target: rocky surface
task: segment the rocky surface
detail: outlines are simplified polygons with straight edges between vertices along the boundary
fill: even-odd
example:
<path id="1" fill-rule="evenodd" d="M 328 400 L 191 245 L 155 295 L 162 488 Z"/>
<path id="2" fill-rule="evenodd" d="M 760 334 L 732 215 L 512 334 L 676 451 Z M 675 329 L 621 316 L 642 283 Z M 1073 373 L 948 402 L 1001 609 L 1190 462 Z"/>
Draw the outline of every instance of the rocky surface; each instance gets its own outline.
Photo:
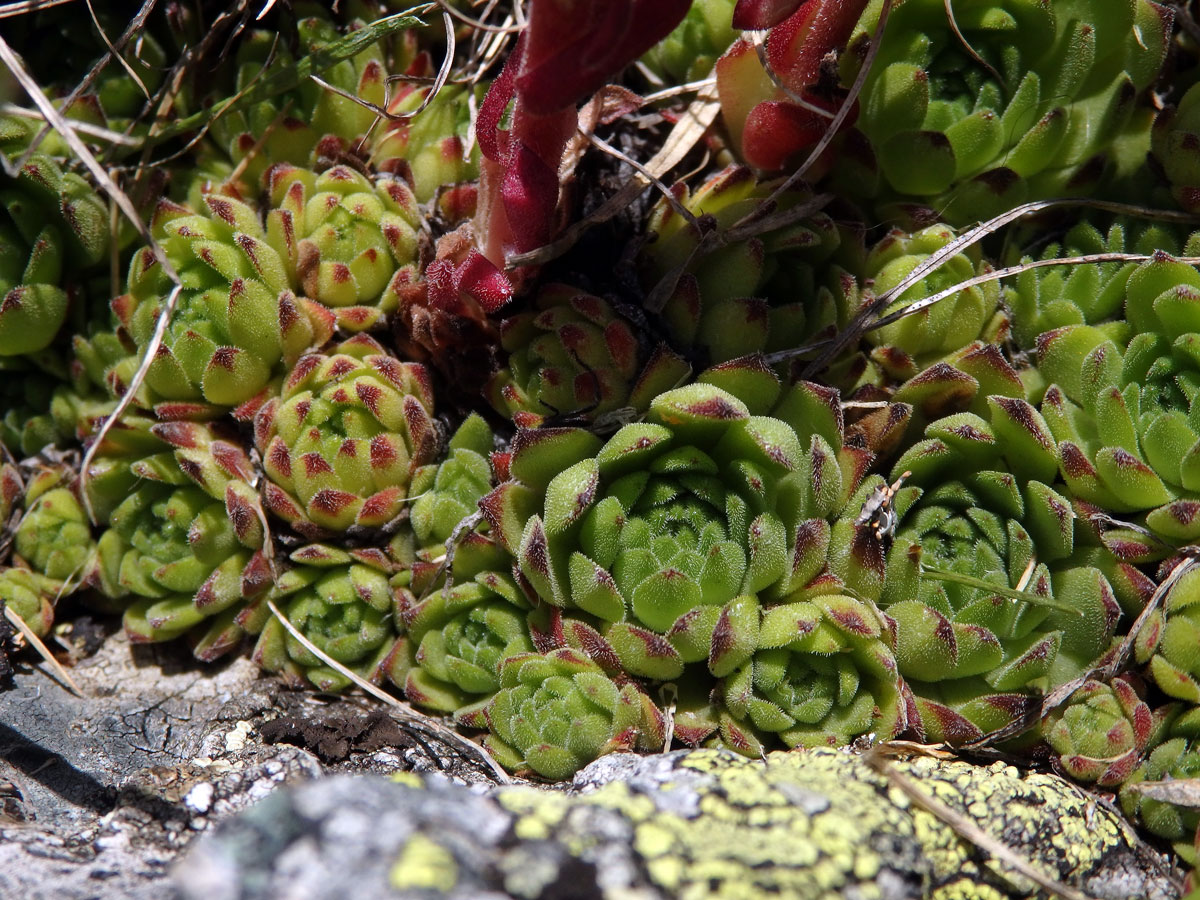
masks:
<path id="1" fill-rule="evenodd" d="M 531 898 L 789 897 L 936 898 L 1026 896 L 1030 883 L 964 841 L 851 753 L 774 754 L 767 764 L 718 753 L 606 757 L 586 769 L 563 791 L 525 785 L 496 787 L 478 765 L 439 740 L 436 730 L 398 722 L 372 701 L 312 697 L 284 691 L 241 658 L 214 668 L 193 664 L 183 648 L 133 647 L 116 633 L 72 670 L 86 697 L 75 697 L 39 667 L 19 666 L 14 686 L 0 695 L 0 898 L 205 900 L 345 897 L 347 873 L 353 873 L 355 900 L 374 897 Z M 1052 776 L 1020 773 L 1001 764 L 988 769 L 921 758 L 892 764 L 1047 872 L 1097 898 L 1175 897 L 1172 873 L 1102 802 Z"/>

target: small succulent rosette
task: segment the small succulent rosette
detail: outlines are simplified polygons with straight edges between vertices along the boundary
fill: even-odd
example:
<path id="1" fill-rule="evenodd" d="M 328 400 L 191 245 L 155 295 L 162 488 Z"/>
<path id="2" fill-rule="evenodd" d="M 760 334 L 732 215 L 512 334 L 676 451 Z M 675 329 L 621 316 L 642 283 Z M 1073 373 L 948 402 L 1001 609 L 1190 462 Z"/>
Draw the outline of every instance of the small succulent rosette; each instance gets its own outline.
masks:
<path id="1" fill-rule="evenodd" d="M 1125 318 L 1126 284 L 1139 265 L 1134 262 L 1109 261 L 1067 266 L 1029 267 L 1004 283 L 1003 302 L 1010 311 L 1013 337 L 1022 348 L 1035 349 L 1039 335 L 1071 325 L 1093 325 L 1101 328 L 1115 341 L 1124 347 L 1130 336 Z M 1174 231 L 1167 227 L 1117 218 L 1104 233 L 1088 221 L 1075 225 L 1058 241 L 1044 248 L 1037 258 L 1042 261 L 1058 258 L 1121 253 L 1152 254 L 1156 251 L 1193 256 L 1192 240 L 1185 246 Z M 1013 264 L 1034 262 L 1029 254 L 1010 260 Z M 1036 240 L 1037 231 L 1029 235 Z"/>
<path id="2" fill-rule="evenodd" d="M 445 456 L 437 462 L 421 466 L 414 471 L 410 488 L 411 509 L 409 519 L 418 550 L 437 556 L 446 552 L 446 543 L 453 538 L 462 524 L 478 513 L 478 501 L 493 488 L 494 474 L 491 460 L 495 445 L 493 430 L 480 415 L 471 412 L 448 441 Z"/>
<path id="3" fill-rule="evenodd" d="M 329 308 L 343 330 L 355 332 L 376 328 L 395 307 L 396 297 L 385 290 L 399 269 L 408 269 L 410 279 L 415 281 L 420 215 L 411 187 L 397 178 L 381 177 L 374 181 L 346 166 L 336 166 L 320 174 L 285 164 L 273 167 L 267 174 L 271 206 L 267 219 L 267 240 L 283 261 L 291 288 Z"/>
<path id="4" fill-rule="evenodd" d="M 351 679 L 328 660 L 332 660 L 365 681 L 381 682 L 383 662 L 396 640 L 398 621 L 389 578 L 395 565 L 379 551 L 346 551 L 329 545 L 311 545 L 295 551 L 290 558 L 296 566 L 287 570 L 276 580 L 267 594 L 254 603 L 254 619 L 265 619 L 252 656 L 266 671 L 278 674 L 293 687 L 311 686 L 321 691 L 339 691 L 351 685 Z M 287 628 L 265 603 L 270 598 L 291 627 Z"/>
<path id="5" fill-rule="evenodd" d="M 1167 696 L 1200 706 L 1200 572 L 1193 568 L 1185 572 L 1172 587 L 1159 608 L 1150 614 L 1136 637 L 1135 658 L 1139 664 L 1147 665 L 1149 676 Z M 1164 578 L 1179 560 L 1170 557 L 1159 568 Z"/>
<path id="6" fill-rule="evenodd" d="M 315 4 L 307 4 L 295 24 L 298 47 L 281 40 L 278 32 L 264 29 L 250 30 L 238 44 L 232 67 L 233 83 L 223 85 L 221 98 L 250 95 L 211 120 L 206 141 L 197 149 L 198 165 L 187 189 L 189 203 L 197 203 L 202 194 L 217 190 L 249 195 L 272 166 L 282 163 L 306 167 L 338 161 L 361 142 L 377 119 L 376 113 L 358 100 L 381 107 L 386 103 L 388 68 L 385 50 L 378 42 L 364 46 L 354 33 L 365 23 L 356 16 L 344 35 L 330 19 L 328 11 Z M 287 79 L 288 72 L 319 60 L 321 79 L 338 90 L 334 91 L 306 78 L 289 91 L 256 93 L 255 88 L 276 79 Z M 328 57 L 353 43 L 359 45 L 356 52 L 330 65 Z M 402 44 L 396 62 L 402 71 L 410 54 Z"/>
<path id="7" fill-rule="evenodd" d="M 870 144 L 858 151 L 864 162 L 839 186 L 853 195 L 878 197 L 884 215 L 908 204 L 936 209 L 948 223 L 960 224 L 986 219 L 1028 200 L 1089 192 L 1115 167 L 1115 142 L 1135 111 L 1138 94 L 1156 79 L 1170 39 L 1171 14 L 1148 0 L 1088 5 L 1087 9 L 999 0 L 947 15 L 941 0 L 918 0 L 897 6 L 889 20 L 863 88 L 857 126 Z M 850 84 L 880 19 L 882 3 L 870 3 L 841 59 L 843 81 Z M 878 181 L 865 176 L 874 170 Z"/>
<path id="8" fill-rule="evenodd" d="M 246 633 L 247 602 L 271 585 L 271 569 L 263 550 L 265 517 L 256 493 L 249 485 L 253 470 L 247 453 L 237 442 L 215 435 L 209 428 L 194 423 L 176 422 L 152 425 L 151 432 L 167 449 L 136 460 L 114 461 L 113 472 L 100 471 L 88 485 L 108 527 L 99 539 L 96 563 L 87 582 L 124 611 L 124 627 L 132 642 L 168 641 L 195 630 L 194 654 L 202 660 L 214 659 L 237 646 Z M 119 500 L 111 495 L 131 475 L 135 478 L 128 494 Z"/>
<path id="9" fill-rule="evenodd" d="M 209 418 L 235 406 L 242 417 L 250 416 L 270 392 L 268 386 L 309 349 L 323 344 L 331 337 L 335 318 L 323 305 L 291 293 L 286 262 L 269 244 L 257 211 L 239 200 L 207 194 L 199 213 L 165 200 L 158 205 L 150 228 L 183 283 L 159 351 L 147 369 L 146 383 L 160 418 Z M 174 284 L 149 247 L 135 253 L 129 269 L 127 292 L 112 301 L 113 313 L 141 352 L 149 345 Z"/>
<path id="10" fill-rule="evenodd" d="M 1125 323 L 1065 326 L 1039 335 L 1037 342 L 1039 375 L 1047 385 L 1040 408 L 1058 444 L 1060 473 L 1073 497 L 1132 525 L 1103 529 L 1102 540 L 1117 557 L 1136 564 L 1164 558 L 1173 547 L 1200 540 L 1200 430 L 1194 423 L 1200 408 L 1192 404 L 1199 372 L 1195 348 L 1200 347 L 1200 318 L 1193 307 L 1200 292 L 1200 272 L 1158 251 L 1152 260 L 1138 266 L 1124 281 Z"/>
<path id="11" fill-rule="evenodd" d="M 434 421 L 432 386 L 427 370 L 418 363 L 404 363 L 391 356 L 374 339 L 360 334 L 332 348 L 328 353 L 303 355 L 286 378 L 281 395 L 268 401 L 255 415 L 255 437 L 268 479 L 262 488 L 266 507 L 300 533 L 314 539 L 355 527 L 381 527 L 396 518 L 405 506 L 414 469 L 435 459 L 440 441 Z"/>
<path id="12" fill-rule="evenodd" d="M 1167 840 L 1178 855 L 1191 867 L 1197 864 L 1196 836 L 1200 821 L 1200 812 L 1194 806 L 1172 803 L 1173 781 L 1193 781 L 1200 777 L 1200 747 L 1196 744 L 1200 733 L 1200 713 L 1193 707 L 1181 713 L 1178 709 L 1169 711 L 1169 730 L 1164 739 L 1151 750 L 1143 763 L 1121 784 L 1120 801 L 1123 811 L 1152 834 Z"/>
<path id="13" fill-rule="evenodd" d="M 0 556 L 8 565 L 0 570 L 0 599 L 39 637 L 45 636 L 53 625 L 57 601 L 80 588 L 93 561 L 96 545 L 78 493 L 78 480 L 66 466 L 38 466 L 24 472 L 16 466 L 5 463 L 0 468 L 0 524 L 5 536 L 0 541 Z"/>
<path id="14" fill-rule="evenodd" d="M 491 407 L 523 427 L 536 427 L 554 418 L 583 418 L 595 422 L 614 416 L 621 410 L 629 410 L 630 417 L 644 412 L 653 397 L 686 381 L 691 373 L 690 365 L 661 341 L 653 348 L 642 346 L 636 325 L 601 298 L 564 284 L 543 285 L 535 299 L 535 309 L 508 317 L 501 322 L 500 339 L 508 364 L 492 376 L 484 390 Z"/>
<path id="15" fill-rule="evenodd" d="M 87 270 L 104 259 L 110 243 L 107 207 L 91 186 L 78 175 L 64 171 L 48 156 L 34 155 L 14 178 L 0 178 L 0 358 L 36 353 L 49 347 L 66 321 L 72 301 L 79 303 L 80 284 Z"/>
<path id="16" fill-rule="evenodd" d="M 586 655 L 569 647 L 542 653 L 526 653 L 507 658 L 500 667 L 500 689 L 483 713 L 490 731 L 484 743 L 501 764 L 513 771 L 533 773 L 552 780 L 564 780 L 600 755 L 621 750 L 660 750 L 666 737 L 663 713 L 632 680 L 615 681 Z"/>
<path id="17" fill-rule="evenodd" d="M 1154 720 L 1149 706 L 1142 700 L 1129 682 L 1115 677 L 1109 684 L 1088 680 L 1064 706 L 1052 713 L 1043 726 L 1045 739 L 1057 754 L 1058 765 L 1073 778 L 1102 787 L 1114 787 L 1127 780 L 1137 767 L 1154 733 Z"/>
<path id="18" fill-rule="evenodd" d="M 480 502 L 494 535 L 516 555 L 518 575 L 545 618 L 534 623 L 540 648 L 568 645 L 585 651 L 611 673 L 659 682 L 718 684 L 745 702 L 730 701 L 718 714 L 752 716 L 749 690 L 798 690 L 803 660 L 789 669 L 792 686 L 780 689 L 779 656 L 804 656 L 810 645 L 786 640 L 779 625 L 765 645 L 761 639 L 763 624 L 780 604 L 812 602 L 795 608 L 797 618 L 826 626 L 815 653 L 841 654 L 835 669 L 866 653 L 876 667 L 863 678 L 863 697 L 870 693 L 890 654 L 880 638 L 882 623 L 867 613 L 855 624 L 850 593 L 871 592 L 882 580 L 882 558 L 868 528 L 840 518 L 870 461 L 870 452 L 843 446 L 841 411 L 835 392 L 805 383 L 785 390 L 763 361 L 748 360 L 709 369 L 696 384 L 662 393 L 651 404 L 645 422 L 627 425 L 605 442 L 581 429 L 518 431 L 511 461 L 511 477 Z M 820 743 L 839 728 L 834 718 L 813 717 L 816 701 L 802 713 L 798 701 L 770 721 L 797 742 Z M 870 703 L 863 730 L 898 722 L 894 665 L 890 685 Z M 852 701 L 865 706 L 847 679 L 836 716 Z M 681 739 L 695 741 L 703 723 L 687 725 Z M 814 697 L 828 685 L 811 679 Z M 800 737 L 805 724 L 822 737 Z M 832 635 L 844 627 L 840 649 Z"/>
<path id="19" fill-rule="evenodd" d="M 479 143 L 470 140 L 472 101 L 480 103 L 486 87 L 446 84 L 429 100 L 429 88 L 414 83 L 395 89 L 387 110 L 399 119 L 382 124 L 371 146 L 371 160 L 381 170 L 399 175 L 412 184 L 417 201 L 424 204 L 436 201 L 438 210 L 450 221 L 473 214 L 477 189 L 473 184 L 479 177 Z M 418 77 L 436 75 L 429 54 L 422 53 L 409 72 Z"/>
<path id="20" fill-rule="evenodd" d="M 1009 336 L 1009 318 L 1000 305 L 1000 289 L 995 281 L 987 281 L 982 284 L 967 287 L 865 334 L 869 345 L 867 369 L 873 374 L 859 374 L 857 382 L 845 385 L 854 388 L 867 381 L 882 385 L 907 380 L 977 343 L 1001 343 Z M 901 282 L 918 267 L 957 238 L 955 230 L 941 223 L 910 233 L 893 230 L 870 248 L 862 264 L 860 282 L 846 281 L 840 297 L 847 319 Z M 991 265 L 982 259 L 977 248 L 971 248 L 948 259 L 905 290 L 880 312 L 885 317 L 894 314 L 914 303 L 991 271 Z"/>
<path id="21" fill-rule="evenodd" d="M 709 76 L 717 59 L 738 39 L 739 31 L 733 27 L 732 22 L 735 0 L 696 0 L 690 6 L 684 18 L 669 35 L 661 40 L 643 56 L 641 62 L 665 88 L 701 80 Z"/>
<path id="22" fill-rule="evenodd" d="M 1076 562 L 1076 515 L 1069 500 L 1054 487 L 1057 470 L 1056 446 L 1047 424 L 1032 405 L 1018 397 L 993 395 L 986 397 L 986 415 L 963 411 L 934 421 L 893 466 L 895 536 L 890 547 L 880 605 L 894 626 L 894 647 L 899 669 L 912 691 L 926 739 L 958 743 L 976 739 L 1027 714 L 1042 692 L 1081 674 L 1109 649 L 1122 609 L 1111 586 L 1099 569 Z"/>
<path id="23" fill-rule="evenodd" d="M 758 352 L 788 349 L 807 343 L 825 329 L 842 324 L 836 295 L 822 283 L 818 267 L 827 262 L 843 241 L 837 226 L 826 213 L 815 210 L 804 214 L 812 193 L 794 188 L 768 204 L 779 182 L 759 182 L 746 167 L 730 167 L 713 177 L 693 193 L 677 185 L 675 199 L 694 215 L 686 220 L 669 202 L 661 201 L 652 212 L 646 228 L 658 236 L 643 253 L 644 281 L 652 296 L 665 284 L 673 289 L 661 302 L 661 314 L 676 346 L 692 347 L 707 353 L 712 364 Z"/>

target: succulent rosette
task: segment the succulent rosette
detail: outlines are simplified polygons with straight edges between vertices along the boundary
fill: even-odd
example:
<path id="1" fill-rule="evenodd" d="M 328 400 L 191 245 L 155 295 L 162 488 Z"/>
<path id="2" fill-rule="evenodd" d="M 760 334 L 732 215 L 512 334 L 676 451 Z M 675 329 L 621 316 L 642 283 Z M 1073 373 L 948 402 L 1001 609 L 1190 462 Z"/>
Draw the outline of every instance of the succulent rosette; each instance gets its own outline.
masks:
<path id="1" fill-rule="evenodd" d="M 485 711 L 490 733 L 484 743 L 499 761 L 511 770 L 533 772 L 551 780 L 563 780 L 602 754 L 623 750 L 660 750 L 666 736 L 662 713 L 631 680 L 618 684 L 587 656 L 569 647 L 544 653 L 528 653 L 509 657 L 500 666 L 500 689 Z"/>
<path id="2" fill-rule="evenodd" d="M 418 549 L 431 549 L 437 554 L 444 552 L 445 545 L 461 522 L 478 512 L 478 502 L 493 487 L 493 473 L 490 457 L 494 449 L 494 435 L 486 420 L 472 412 L 449 439 L 446 456 L 437 462 L 421 466 L 414 471 L 410 487 L 411 500 L 410 521 Z"/>
<path id="3" fill-rule="evenodd" d="M 255 416 L 255 435 L 269 481 L 263 487 L 265 506 L 297 530 L 313 538 L 355 526 L 379 527 L 398 516 L 407 498 L 413 469 L 436 458 L 439 440 L 432 416 L 433 398 L 429 375 L 421 364 L 403 363 L 388 354 L 375 340 L 360 334 L 339 344 L 328 354 L 308 354 L 299 360 L 286 379 L 281 395 L 268 401 Z"/>
<path id="4" fill-rule="evenodd" d="M 1165 557 L 1173 546 L 1200 540 L 1200 467 L 1200 431 L 1195 423 L 1194 386 L 1200 377 L 1194 349 L 1200 345 L 1200 319 L 1195 298 L 1200 295 L 1200 272 L 1158 251 L 1151 261 L 1140 264 L 1124 281 L 1125 322 L 1097 325 L 1069 325 L 1042 334 L 1037 338 L 1039 376 L 1048 384 L 1040 407 L 1058 444 L 1060 471 L 1071 495 L 1099 510 L 1138 518 L 1134 528 L 1116 527 L 1103 532 L 1104 543 L 1119 557 L 1135 564 Z"/>
<path id="5" fill-rule="evenodd" d="M 86 270 L 104 258 L 109 245 L 107 208 L 88 183 L 75 173 L 65 172 L 50 158 L 39 154 L 26 163 L 16 177 L 0 180 L 0 358 L 33 353 L 48 348 L 66 321 L 75 287 Z"/>
<path id="6" fill-rule="evenodd" d="M 823 329 L 843 323 L 835 294 L 821 282 L 816 267 L 829 260 L 842 241 L 837 226 L 827 214 L 815 210 L 801 216 L 812 195 L 801 189 L 789 189 L 765 211 L 763 205 L 779 185 L 777 181 L 758 182 L 749 168 L 734 166 L 719 172 L 693 193 L 681 185 L 675 188 L 676 200 L 702 221 L 704 230 L 678 213 L 672 204 L 662 201 L 654 208 L 646 227 L 658 237 L 645 251 L 643 263 L 647 288 L 652 290 L 662 279 L 678 278 L 660 313 L 676 344 L 705 350 L 715 364 L 755 352 L 787 349 L 803 344 Z M 742 223 L 748 215 L 770 213 L 750 223 Z"/>
<path id="7" fill-rule="evenodd" d="M 1137 767 L 1154 731 L 1154 721 L 1150 708 L 1125 679 L 1115 678 L 1108 684 L 1091 680 L 1082 685 L 1065 705 L 1053 713 L 1043 726 L 1045 739 L 1058 754 L 1058 763 L 1070 776 L 1080 781 L 1096 783 L 1099 787 L 1111 787 L 1123 783 Z"/>
<path id="8" fill-rule="evenodd" d="M 325 343 L 332 334 L 333 316 L 323 306 L 290 292 L 286 263 L 268 242 L 257 212 L 239 200 L 208 194 L 199 213 L 165 200 L 158 205 L 150 227 L 183 283 L 160 348 L 147 370 L 146 383 L 160 416 L 202 418 L 231 407 L 260 404 L 268 384 L 310 348 Z M 112 301 L 118 321 L 141 351 L 149 344 L 174 284 L 149 247 L 136 252 L 129 269 L 127 292 Z"/>
<path id="9" fill-rule="evenodd" d="M 331 546 L 313 545 L 292 553 L 291 560 L 300 564 L 282 574 L 267 593 L 293 628 L 321 653 L 368 681 L 378 681 L 382 676 L 381 665 L 396 638 L 397 619 L 394 614 L 393 593 L 389 580 L 391 565 L 382 553 L 347 552 Z M 261 601 L 256 604 L 256 616 L 268 615 L 252 656 L 268 672 L 278 673 L 293 686 L 310 685 L 321 691 L 339 691 L 350 685 L 350 679 L 299 640 Z"/>
<path id="10" fill-rule="evenodd" d="M 95 563 L 87 581 L 124 610 L 124 624 L 131 641 L 155 642 L 173 639 L 205 624 L 193 651 L 199 659 L 213 659 L 236 646 L 246 632 L 238 618 L 248 615 L 246 601 L 270 586 L 269 564 L 261 548 L 264 540 L 263 517 L 256 493 L 248 485 L 252 470 L 249 458 L 239 444 L 213 435 L 209 429 L 193 423 L 174 422 L 152 426 L 151 431 L 168 448 L 132 461 L 116 459 L 88 484 L 108 526 L 99 539 Z M 122 500 L 112 496 L 132 476 L 136 479 Z M 146 439 L 134 428 L 134 445 Z"/>
<path id="11" fill-rule="evenodd" d="M 1046 423 L 1033 406 L 1019 396 L 987 395 L 985 413 L 959 412 L 934 421 L 895 464 L 890 477 L 901 484 L 892 503 L 899 523 L 889 552 L 880 605 L 895 627 L 894 648 L 899 669 L 913 692 L 926 738 L 961 743 L 1001 727 L 1027 712 L 1039 694 L 1082 673 L 1109 649 L 1122 609 L 1101 570 L 1075 563 L 1075 513 L 1067 497 L 1053 487 L 1057 470 L 1056 444 Z"/>
<path id="12" fill-rule="evenodd" d="M 453 714 L 467 724 L 476 723 L 482 708 L 500 688 L 500 669 L 506 659 L 535 651 L 528 620 L 530 605 L 512 576 L 492 569 L 473 573 L 456 559 L 453 583 L 435 582 L 419 595 L 406 586 L 397 588 L 397 602 L 405 631 L 386 663 L 390 679 L 403 688 L 409 700 L 430 709 Z"/>
<path id="13" fill-rule="evenodd" d="M 425 106 L 429 88 L 403 87 L 396 91 L 388 108 L 389 113 L 403 118 L 381 125 L 381 133 L 372 143 L 371 158 L 381 171 L 399 174 L 412 184 L 415 197 L 422 205 L 440 197 L 447 201 L 451 195 L 458 199 L 471 198 L 462 213 L 468 215 L 474 212 L 473 190 L 465 186 L 479 178 L 479 144 L 470 141 L 471 102 L 481 102 L 485 86 L 444 85 Z M 426 77 L 436 75 L 426 53 L 420 56 L 421 69 Z"/>
<path id="14" fill-rule="evenodd" d="M 54 580 L 77 587 L 82 580 L 96 550 L 89 523 L 78 493 L 78 482 L 65 467 L 52 467 L 38 470 L 27 481 L 24 494 L 25 512 L 15 530 L 13 549 L 18 560 L 36 572 Z M 61 593 L 70 592 L 65 587 Z"/>
<path id="15" fill-rule="evenodd" d="M 1120 794 L 1120 803 L 1126 815 L 1138 822 L 1150 832 L 1171 842 L 1172 847 L 1190 866 L 1195 866 L 1197 859 L 1195 840 L 1200 821 L 1200 812 L 1193 807 L 1178 805 L 1146 795 L 1137 786 L 1150 787 L 1156 782 L 1163 782 L 1166 788 L 1172 780 L 1193 780 L 1200 777 L 1200 749 L 1195 741 L 1200 735 L 1200 719 L 1194 707 L 1171 721 L 1167 737 L 1151 750 L 1144 761 L 1124 782 Z"/>
<path id="16" fill-rule="evenodd" d="M 507 317 L 501 324 L 500 339 L 507 356 L 507 365 L 492 377 L 484 389 L 491 406 L 523 427 L 534 427 L 553 416 L 584 416 L 594 421 L 623 408 L 642 413 L 657 394 L 681 384 L 690 374 L 690 366 L 663 342 L 648 352 L 639 340 L 634 324 L 601 298 L 563 284 L 549 284 L 540 289 L 535 300 L 536 309 Z"/>
<path id="17" fill-rule="evenodd" d="M 743 728 L 741 735 L 775 733 L 788 747 L 843 746 L 869 731 L 887 737 L 903 731 L 907 721 L 898 669 L 884 622 L 870 604 L 833 592 L 807 599 L 779 604 L 763 612 L 757 635 L 758 649 L 750 660 L 725 678 L 721 691 L 724 707 Z"/>
<path id="18" fill-rule="evenodd" d="M 1009 318 L 1000 306 L 1000 291 L 996 282 L 989 281 L 963 289 L 886 325 L 867 331 L 866 340 L 871 346 L 869 367 L 878 381 L 912 379 L 936 363 L 976 342 L 1001 343 L 1009 332 Z M 867 304 L 905 279 L 916 268 L 957 237 L 953 228 L 939 224 L 910 233 L 893 230 L 871 248 L 862 264 L 864 290 L 849 282 L 843 293 L 846 315 L 851 318 L 862 304 Z M 982 259 L 977 247 L 949 258 L 894 299 L 881 313 L 884 317 L 915 302 L 990 271 L 992 266 Z"/>
<path id="19" fill-rule="evenodd" d="M 386 103 L 388 70 L 384 48 L 376 41 L 329 66 L 329 58 L 352 40 L 364 22 L 358 18 L 345 36 L 317 4 L 306 4 L 295 24 L 298 47 L 281 40 L 277 31 L 254 29 L 240 42 L 232 65 L 233 83 L 225 87 L 224 97 L 250 95 L 250 100 L 234 104 L 208 126 L 209 139 L 199 150 L 198 174 L 188 186 L 188 200 L 195 205 L 202 194 L 223 187 L 239 194 L 248 193 L 273 165 L 284 163 L 304 167 L 337 161 L 363 138 L 376 120 L 376 112 L 352 98 L 382 107 Z M 321 79 L 343 94 L 304 78 L 296 85 L 287 72 L 322 60 Z M 275 83 L 292 88 L 270 90 Z M 240 180 L 232 185 L 228 182 L 236 173 Z M 404 55 L 396 62 L 404 69 Z"/>
<path id="20" fill-rule="evenodd" d="M 1140 664 L 1148 664 L 1149 675 L 1166 695 L 1200 706 L 1200 576 L 1196 569 L 1185 573 L 1171 589 L 1160 608 L 1152 613 L 1137 636 L 1135 647 L 1135 657 Z"/>
<path id="21" fill-rule="evenodd" d="M 668 87 L 704 79 L 710 74 L 717 60 L 741 34 L 732 24 L 735 0 L 696 0 L 690 6 L 684 18 L 671 33 L 661 40 L 642 57 L 642 63 L 661 82 Z"/>
<path id="22" fill-rule="evenodd" d="M 392 178 L 369 179 L 346 166 L 336 166 L 320 174 L 288 165 L 274 166 L 267 175 L 272 208 L 267 217 L 267 239 L 286 266 L 289 284 L 311 299 L 331 308 L 340 327 L 353 333 L 378 326 L 386 314 L 395 310 L 395 294 L 384 293 L 398 269 L 408 268 L 411 280 L 416 280 L 417 232 L 421 220 L 412 191 L 405 182 Z M 381 302 L 390 297 L 391 307 Z"/>
<path id="23" fill-rule="evenodd" d="M 45 637 L 50 631 L 55 619 L 55 607 L 64 586 L 61 582 L 23 567 L 0 568 L 0 605 L 12 611 L 37 637 Z"/>
<path id="24" fill-rule="evenodd" d="M 1080 7 L 1028 3 L 1021 0 L 983 0 L 957 7 L 949 15 L 940 0 L 915 0 L 895 7 L 864 85 L 857 126 L 868 138 L 878 173 L 879 197 L 930 206 L 955 225 L 987 218 L 1030 199 L 1091 191 L 1112 167 L 1113 143 L 1134 111 L 1138 95 L 1156 78 L 1168 45 L 1172 15 L 1150 0 L 1112 0 Z M 874 0 L 859 21 L 843 59 L 843 80 L 848 84 L 878 23 L 883 3 Z M 870 195 L 868 180 L 860 177 L 843 185 L 849 192 Z"/>
<path id="25" fill-rule="evenodd" d="M 1128 329 L 1123 319 L 1126 286 L 1130 276 L 1139 266 L 1133 262 L 1109 261 L 1059 267 L 1027 268 L 1005 283 L 1002 300 L 1010 311 L 1013 336 L 1021 347 L 1034 349 L 1039 335 L 1065 326 L 1086 324 L 1100 327 L 1123 346 L 1128 339 Z M 1039 255 L 1040 260 L 1093 255 L 1130 253 L 1151 254 L 1159 250 L 1174 254 L 1182 250 L 1178 236 L 1166 227 L 1142 224 L 1118 219 L 1103 233 L 1093 224 L 1086 222 L 1075 225 L 1060 240 L 1045 247 Z M 1019 262 L 1030 262 L 1033 258 L 1026 254 Z M 1190 243 L 1182 255 L 1192 255 Z"/>

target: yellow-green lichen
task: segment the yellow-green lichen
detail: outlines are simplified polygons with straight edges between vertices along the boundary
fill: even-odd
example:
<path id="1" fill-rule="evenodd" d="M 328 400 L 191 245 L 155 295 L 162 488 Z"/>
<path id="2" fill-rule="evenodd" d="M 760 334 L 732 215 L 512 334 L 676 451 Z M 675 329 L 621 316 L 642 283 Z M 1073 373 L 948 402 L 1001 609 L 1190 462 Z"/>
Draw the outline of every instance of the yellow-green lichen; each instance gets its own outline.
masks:
<path id="1" fill-rule="evenodd" d="M 1032 893 L 1028 880 L 968 842 L 851 752 L 820 749 L 771 755 L 757 761 L 723 751 L 704 750 L 653 757 L 609 756 L 583 772 L 574 787 L 560 793 L 522 786 L 495 789 L 489 802 L 507 821 L 504 840 L 490 851 L 481 881 L 515 897 L 541 897 L 551 884 L 610 900 L 755 900 L 766 895 L 791 900 L 831 900 L 921 896 L 942 900 L 993 900 Z M 1122 821 L 1083 792 L 1051 775 L 1025 774 L 1001 763 L 986 768 L 926 758 L 891 761 L 896 771 L 925 792 L 968 818 L 1054 879 L 1087 890 L 1107 870 L 1119 883 L 1137 858 L 1136 837 Z M 457 870 L 448 851 L 417 832 L 393 872 L 393 881 L 460 898 L 468 895 L 462 861 Z"/>
<path id="2" fill-rule="evenodd" d="M 390 882 L 396 889 L 427 889 L 444 893 L 453 889 L 457 881 L 457 866 L 451 853 L 439 844 L 422 834 L 418 833 L 411 836 L 390 872 Z"/>

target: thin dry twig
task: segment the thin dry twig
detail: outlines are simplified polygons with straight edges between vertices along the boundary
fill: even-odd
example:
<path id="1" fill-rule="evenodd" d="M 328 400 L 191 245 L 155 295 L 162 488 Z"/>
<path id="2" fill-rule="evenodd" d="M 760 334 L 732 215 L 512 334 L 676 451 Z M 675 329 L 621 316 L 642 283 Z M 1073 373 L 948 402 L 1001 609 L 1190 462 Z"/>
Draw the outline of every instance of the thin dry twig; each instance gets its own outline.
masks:
<path id="1" fill-rule="evenodd" d="M 4 608 L 5 617 L 14 625 L 73 693 L 81 698 L 85 696 L 66 670 L 53 655 L 40 639 L 14 610 L 6 604 Z"/>
<path id="2" fill-rule="evenodd" d="M 76 0 L 18 0 L 0 6 L 0 18 L 8 18 L 74 2 Z"/>
<path id="3" fill-rule="evenodd" d="M 1088 895 L 1047 874 L 1000 839 L 985 831 L 970 818 L 954 809 L 932 794 L 922 789 L 915 780 L 897 770 L 886 758 L 885 752 L 873 748 L 864 755 L 864 761 L 908 797 L 912 802 L 944 823 L 960 837 L 1006 865 L 1050 894 L 1068 900 L 1093 900 Z"/>
<path id="4" fill-rule="evenodd" d="M 1116 262 L 1138 263 L 1154 259 L 1153 254 L 1124 253 L 1112 252 L 1042 260 L 1031 260 L 1014 266 L 989 271 L 973 277 L 929 296 L 913 302 L 877 320 L 866 328 L 867 332 L 876 330 L 929 307 L 943 299 L 978 285 L 1016 275 L 1028 270 L 1059 265 L 1079 265 L 1095 263 Z M 1200 265 L 1200 257 L 1177 257 L 1177 261 L 1190 265 Z"/>
<path id="5" fill-rule="evenodd" d="M 501 784 L 512 784 L 511 778 L 485 749 L 431 717 L 425 715 L 379 688 L 325 653 L 300 632 L 278 608 L 269 596 L 266 601 L 268 607 L 286 630 L 308 651 L 370 695 L 398 711 L 402 719 L 419 724 L 431 730 L 447 743 L 458 747 L 484 764 Z"/>

